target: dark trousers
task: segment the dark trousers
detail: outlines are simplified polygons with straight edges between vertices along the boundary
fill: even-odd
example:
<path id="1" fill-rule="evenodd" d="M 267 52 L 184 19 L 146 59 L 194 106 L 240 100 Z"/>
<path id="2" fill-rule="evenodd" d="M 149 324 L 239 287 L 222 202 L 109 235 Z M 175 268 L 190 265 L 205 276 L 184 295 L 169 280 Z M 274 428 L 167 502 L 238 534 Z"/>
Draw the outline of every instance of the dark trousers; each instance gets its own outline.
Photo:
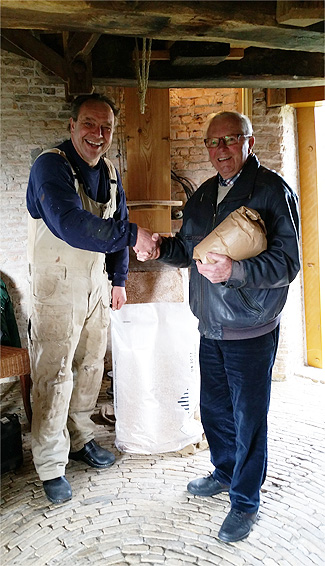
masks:
<path id="1" fill-rule="evenodd" d="M 211 461 L 215 468 L 213 476 L 221 482 L 230 485 L 229 493 L 232 508 L 251 513 L 258 510 L 260 498 L 260 489 L 265 479 L 267 464 L 267 415 L 270 399 L 272 370 L 276 356 L 279 334 L 279 326 L 271 332 L 257 338 L 242 340 L 212 340 L 201 337 L 200 348 L 201 394 L 200 404 L 202 422 L 211 453 Z"/>

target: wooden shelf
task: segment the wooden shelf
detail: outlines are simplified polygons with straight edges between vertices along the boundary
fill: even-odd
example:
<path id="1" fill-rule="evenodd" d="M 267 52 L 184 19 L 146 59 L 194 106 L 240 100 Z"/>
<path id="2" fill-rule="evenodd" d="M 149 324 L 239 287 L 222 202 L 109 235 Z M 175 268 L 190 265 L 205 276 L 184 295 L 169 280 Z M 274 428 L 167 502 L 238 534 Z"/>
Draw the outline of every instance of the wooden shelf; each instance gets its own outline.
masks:
<path id="1" fill-rule="evenodd" d="M 145 209 L 158 209 L 172 207 L 183 206 L 183 201 L 179 200 L 180 201 L 174 200 L 144 200 L 142 201 L 127 201 L 127 207 L 140 209 L 144 210 Z"/>

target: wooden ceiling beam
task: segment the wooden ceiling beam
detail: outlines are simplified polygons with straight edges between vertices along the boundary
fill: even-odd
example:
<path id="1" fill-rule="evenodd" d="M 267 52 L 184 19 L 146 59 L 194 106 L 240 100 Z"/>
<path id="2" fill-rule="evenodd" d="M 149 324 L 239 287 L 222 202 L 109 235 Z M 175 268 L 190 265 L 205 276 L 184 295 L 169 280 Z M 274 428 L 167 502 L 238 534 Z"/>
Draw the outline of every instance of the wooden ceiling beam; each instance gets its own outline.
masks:
<path id="1" fill-rule="evenodd" d="M 112 2 L 89 0 L 62 0 L 58 1 L 48 0 L 38 0 L 34 2 L 27 0 L 1 0 L 1 23 L 3 28 L 20 29 L 35 29 L 58 33 L 64 31 L 75 31 L 93 33 L 98 33 L 129 37 L 149 37 L 156 39 L 175 41 L 206 41 L 228 43 L 240 46 L 244 44 L 272 49 L 277 49 L 316 52 L 324 52 L 324 42 L 322 33 L 306 29 L 299 29 L 279 24 L 276 19 L 276 3 L 265 1 L 242 2 L 238 1 L 176 1 L 172 2 L 158 1 L 118 1 Z"/>
<path id="2" fill-rule="evenodd" d="M 227 59 L 214 65 L 202 65 L 198 64 L 174 65 L 167 61 L 152 61 L 149 70 L 149 86 L 153 88 L 178 88 L 194 86 L 199 87 L 227 87 L 250 88 L 254 87 L 273 88 L 288 88 L 308 86 L 319 86 L 324 84 L 324 56 L 320 54 L 274 51 L 265 49 L 247 48 L 243 58 L 239 60 Z M 95 49 L 93 55 L 93 69 L 94 81 L 106 81 L 106 85 L 136 86 L 136 77 L 133 65 L 129 65 L 126 57 L 122 66 L 110 53 L 111 44 L 107 41 L 108 37 L 102 36 L 98 51 L 108 54 L 105 60 L 99 57 Z M 120 44 L 118 49 L 126 52 Z"/>
<path id="3" fill-rule="evenodd" d="M 312 77 L 298 76 L 294 78 L 290 75 L 272 76 L 265 74 L 247 75 L 239 73 L 235 75 L 229 74 L 219 74 L 218 76 L 202 75 L 195 78 L 180 77 L 164 78 L 149 78 L 148 85 L 149 88 L 263 88 L 274 88 L 317 87 L 321 86 L 325 80 L 318 77 Z M 108 77 L 94 78 L 94 84 L 99 86 L 130 87 L 139 87 L 136 78 L 130 77 L 126 77 L 106 76 Z"/>

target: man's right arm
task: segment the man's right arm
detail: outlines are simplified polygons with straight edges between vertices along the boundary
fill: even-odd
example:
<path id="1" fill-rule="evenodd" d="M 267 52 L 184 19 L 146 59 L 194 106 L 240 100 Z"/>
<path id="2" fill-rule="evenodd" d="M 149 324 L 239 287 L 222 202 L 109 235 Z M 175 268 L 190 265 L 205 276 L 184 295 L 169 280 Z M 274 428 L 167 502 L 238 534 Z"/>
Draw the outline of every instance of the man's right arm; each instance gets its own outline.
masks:
<path id="1" fill-rule="evenodd" d="M 42 218 L 53 234 L 74 247 L 91 251 L 106 253 L 112 253 L 129 246 L 134 246 L 137 240 L 137 225 L 126 220 L 102 219 L 83 209 L 81 200 L 74 187 L 74 180 L 70 165 L 58 154 L 46 154 L 40 156 L 32 166 L 27 192 L 27 206 L 32 218 Z"/>

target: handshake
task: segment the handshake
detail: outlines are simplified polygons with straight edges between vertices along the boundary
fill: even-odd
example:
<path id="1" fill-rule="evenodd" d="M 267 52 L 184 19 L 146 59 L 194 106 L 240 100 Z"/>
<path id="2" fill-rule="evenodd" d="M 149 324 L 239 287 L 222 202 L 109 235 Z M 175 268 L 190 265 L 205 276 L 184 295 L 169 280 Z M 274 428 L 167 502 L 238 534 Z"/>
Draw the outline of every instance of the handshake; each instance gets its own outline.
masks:
<path id="1" fill-rule="evenodd" d="M 133 248 L 137 256 L 137 260 L 144 262 L 144 261 L 158 259 L 160 255 L 160 246 L 162 242 L 162 237 L 157 233 L 153 233 L 149 230 L 139 227 L 138 226 L 137 238 L 135 246 Z"/>

